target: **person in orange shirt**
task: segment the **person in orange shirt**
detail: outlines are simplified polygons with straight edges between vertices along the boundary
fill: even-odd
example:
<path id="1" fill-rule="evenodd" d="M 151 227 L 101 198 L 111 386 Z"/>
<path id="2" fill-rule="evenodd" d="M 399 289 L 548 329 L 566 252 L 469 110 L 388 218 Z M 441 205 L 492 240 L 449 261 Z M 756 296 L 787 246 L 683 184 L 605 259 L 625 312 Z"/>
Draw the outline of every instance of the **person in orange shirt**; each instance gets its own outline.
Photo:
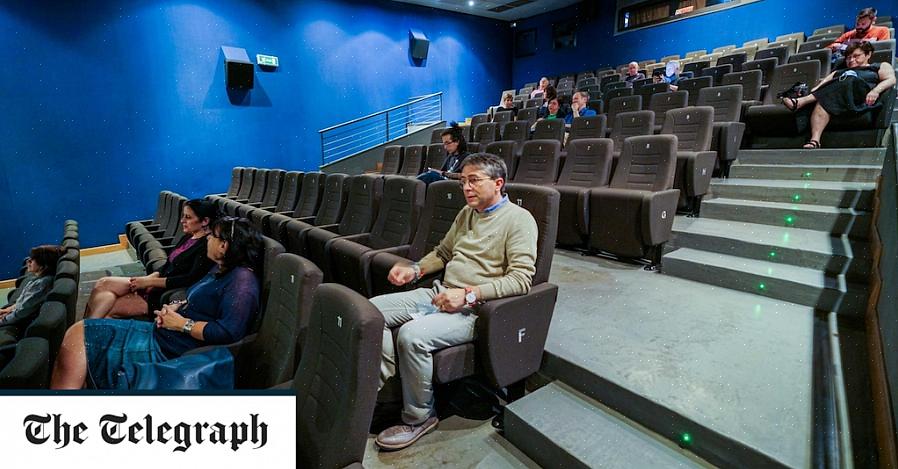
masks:
<path id="1" fill-rule="evenodd" d="M 871 7 L 862 9 L 858 14 L 856 20 L 855 29 L 849 31 L 843 34 L 832 43 L 828 47 L 835 52 L 844 50 L 851 42 L 865 42 L 886 40 L 890 39 L 889 31 L 886 27 L 874 25 L 876 18 L 877 10 Z"/>

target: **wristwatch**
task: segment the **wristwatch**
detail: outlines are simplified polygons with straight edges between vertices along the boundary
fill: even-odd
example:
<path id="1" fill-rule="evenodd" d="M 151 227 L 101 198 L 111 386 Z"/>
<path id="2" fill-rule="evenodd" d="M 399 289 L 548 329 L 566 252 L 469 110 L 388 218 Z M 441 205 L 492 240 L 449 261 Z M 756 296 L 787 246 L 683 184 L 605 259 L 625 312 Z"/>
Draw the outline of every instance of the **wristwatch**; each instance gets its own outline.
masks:
<path id="1" fill-rule="evenodd" d="M 421 269 L 419 263 L 415 262 L 411 266 L 414 271 L 415 277 L 415 281 L 419 280 L 421 278 L 422 274 Z"/>
<path id="2" fill-rule="evenodd" d="M 184 325 L 181 330 L 181 332 L 186 334 L 190 334 L 195 324 L 195 321 L 191 319 L 187 319 L 186 323 Z"/>
<path id="3" fill-rule="evenodd" d="M 472 287 L 464 287 L 465 295 L 465 302 L 466 306 L 474 306 L 477 302 L 477 298 L 475 293 Z"/>

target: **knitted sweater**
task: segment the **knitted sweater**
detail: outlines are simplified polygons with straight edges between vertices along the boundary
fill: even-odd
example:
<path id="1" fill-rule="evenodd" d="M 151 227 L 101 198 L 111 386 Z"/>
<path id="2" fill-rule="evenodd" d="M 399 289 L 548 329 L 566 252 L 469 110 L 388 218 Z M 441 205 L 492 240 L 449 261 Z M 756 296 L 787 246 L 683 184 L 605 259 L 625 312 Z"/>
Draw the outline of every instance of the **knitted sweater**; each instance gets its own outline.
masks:
<path id="1" fill-rule="evenodd" d="M 534 218 L 527 210 L 508 201 L 490 213 L 480 213 L 468 206 L 462 208 L 445 236 L 437 247 L 418 262 L 424 273 L 433 273 L 445 268 L 443 283 L 449 287 L 458 288 L 478 286 L 483 300 L 519 295 L 529 292 L 535 269 L 538 230 Z"/>

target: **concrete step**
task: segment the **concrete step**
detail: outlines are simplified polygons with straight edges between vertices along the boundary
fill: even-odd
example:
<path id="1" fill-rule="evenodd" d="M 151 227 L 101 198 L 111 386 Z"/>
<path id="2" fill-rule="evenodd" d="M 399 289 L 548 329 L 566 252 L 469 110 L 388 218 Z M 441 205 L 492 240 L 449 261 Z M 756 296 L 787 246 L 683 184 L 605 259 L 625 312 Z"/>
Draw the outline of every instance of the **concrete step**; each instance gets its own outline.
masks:
<path id="1" fill-rule="evenodd" d="M 885 154 L 885 148 L 868 148 L 846 149 L 821 148 L 812 150 L 800 149 L 763 149 L 755 150 L 747 149 L 739 151 L 736 164 L 787 165 L 800 165 L 804 164 L 825 165 L 882 165 Z"/>
<path id="2" fill-rule="evenodd" d="M 829 276 L 819 270 L 704 251 L 688 248 L 681 248 L 667 254 L 662 259 L 663 270 L 665 274 L 732 289 L 787 301 L 845 315 L 862 315 L 867 301 L 867 294 L 865 285 L 849 284 L 843 276 Z"/>
<path id="3" fill-rule="evenodd" d="M 743 199 L 787 203 L 800 203 L 835 207 L 854 208 L 860 210 L 872 210 L 875 187 L 875 183 L 827 181 L 772 180 L 760 179 L 712 179 L 709 198 L 716 197 L 735 199 Z"/>
<path id="4" fill-rule="evenodd" d="M 689 248 L 752 259 L 815 269 L 834 275 L 844 274 L 847 279 L 865 282 L 870 272 L 871 264 L 867 243 L 850 241 L 847 236 L 832 236 L 826 232 L 793 228 L 776 228 L 766 225 L 708 218 L 676 217 L 673 226 L 673 238 L 670 246 L 676 248 Z"/>
<path id="5" fill-rule="evenodd" d="M 881 172 L 881 166 L 873 165 L 818 165 L 806 164 L 796 165 L 774 164 L 737 164 L 732 165 L 729 176 L 735 178 L 768 179 L 781 179 L 811 181 L 837 181 L 874 182 Z"/>
<path id="6" fill-rule="evenodd" d="M 507 406 L 505 412 L 505 437 L 543 467 L 574 468 L 585 468 L 594 467 L 627 469 L 634 468 L 698 468 L 712 466 L 692 454 L 562 383 L 555 381 Z"/>
<path id="7" fill-rule="evenodd" d="M 839 208 L 817 205 L 770 202 L 721 198 L 702 200 L 701 217 L 769 225 L 787 228 L 796 228 L 822 231 L 836 235 L 846 234 L 853 238 L 866 239 L 868 234 L 872 217 L 870 212 L 860 211 L 849 208 Z"/>

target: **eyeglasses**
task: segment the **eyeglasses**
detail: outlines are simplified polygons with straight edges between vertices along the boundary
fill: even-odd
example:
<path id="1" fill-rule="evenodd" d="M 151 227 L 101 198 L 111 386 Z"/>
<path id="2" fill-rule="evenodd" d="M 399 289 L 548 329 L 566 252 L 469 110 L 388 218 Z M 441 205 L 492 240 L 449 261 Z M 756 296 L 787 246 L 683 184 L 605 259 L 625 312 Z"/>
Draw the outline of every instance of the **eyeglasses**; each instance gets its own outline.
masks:
<path id="1" fill-rule="evenodd" d="M 483 181 L 495 179 L 496 178 L 465 178 L 463 177 L 459 179 L 459 184 L 463 187 L 469 185 L 473 188 Z"/>
<path id="2" fill-rule="evenodd" d="M 442 143 L 443 146 L 447 146 L 454 143 L 458 143 L 459 142 L 449 140 L 451 141 L 447 141 L 443 142 Z"/>

